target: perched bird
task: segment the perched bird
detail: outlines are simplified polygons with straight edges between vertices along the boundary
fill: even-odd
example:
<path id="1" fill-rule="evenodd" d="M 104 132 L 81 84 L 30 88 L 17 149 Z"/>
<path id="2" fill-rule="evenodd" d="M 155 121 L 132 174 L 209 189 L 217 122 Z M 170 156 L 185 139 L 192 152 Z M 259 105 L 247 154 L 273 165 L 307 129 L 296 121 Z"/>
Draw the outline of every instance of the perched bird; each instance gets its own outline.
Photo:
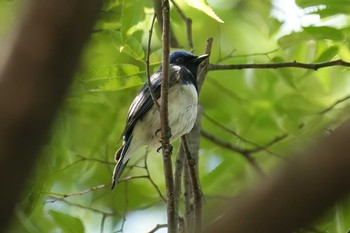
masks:
<path id="1" fill-rule="evenodd" d="M 191 53 L 184 51 L 176 51 L 170 54 L 169 69 L 169 83 L 168 106 L 168 111 L 169 125 L 171 129 L 171 136 L 170 141 L 173 141 L 182 136 L 190 132 L 194 125 L 197 113 L 198 96 L 197 79 L 198 66 L 210 55 L 197 56 Z M 117 163 L 114 169 L 112 180 L 112 189 L 113 189 L 131 157 L 141 148 L 145 146 L 149 149 L 161 147 L 160 140 L 160 115 L 152 99 L 148 84 L 146 82 L 133 101 L 129 109 L 125 128 L 122 134 L 123 142 L 122 146 L 116 151 L 115 158 Z M 160 94 L 162 79 L 162 66 L 160 69 L 150 77 L 153 91 L 155 98 L 160 102 Z"/>

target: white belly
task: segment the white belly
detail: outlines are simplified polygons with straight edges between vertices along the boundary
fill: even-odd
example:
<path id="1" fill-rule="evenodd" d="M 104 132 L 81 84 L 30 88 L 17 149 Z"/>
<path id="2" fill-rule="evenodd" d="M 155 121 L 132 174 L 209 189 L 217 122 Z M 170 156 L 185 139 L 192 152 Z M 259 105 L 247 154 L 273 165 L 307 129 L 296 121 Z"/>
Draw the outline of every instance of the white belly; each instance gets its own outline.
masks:
<path id="1" fill-rule="evenodd" d="M 196 119 L 197 113 L 198 96 L 195 87 L 192 85 L 185 85 L 175 84 L 169 89 L 168 104 L 168 108 L 169 124 L 172 136 L 169 140 L 173 141 L 190 132 L 194 125 Z M 155 133 L 160 127 L 160 120 L 159 113 L 153 105 L 142 119 L 137 122 L 133 131 L 133 136 L 132 141 L 125 156 L 126 159 L 130 158 L 140 147 L 148 145 L 150 149 L 161 147 L 160 139 L 161 137 L 161 132 Z"/>

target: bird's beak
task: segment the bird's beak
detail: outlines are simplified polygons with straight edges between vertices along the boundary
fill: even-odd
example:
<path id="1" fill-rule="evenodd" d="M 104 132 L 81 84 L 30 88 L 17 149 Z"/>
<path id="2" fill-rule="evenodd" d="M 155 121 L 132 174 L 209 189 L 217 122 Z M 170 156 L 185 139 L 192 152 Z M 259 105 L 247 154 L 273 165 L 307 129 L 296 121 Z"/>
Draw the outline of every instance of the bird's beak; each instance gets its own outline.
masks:
<path id="1" fill-rule="evenodd" d="M 192 61 L 199 64 L 201 63 L 205 60 L 210 56 L 209 54 L 205 54 L 200 56 L 199 56 Z"/>

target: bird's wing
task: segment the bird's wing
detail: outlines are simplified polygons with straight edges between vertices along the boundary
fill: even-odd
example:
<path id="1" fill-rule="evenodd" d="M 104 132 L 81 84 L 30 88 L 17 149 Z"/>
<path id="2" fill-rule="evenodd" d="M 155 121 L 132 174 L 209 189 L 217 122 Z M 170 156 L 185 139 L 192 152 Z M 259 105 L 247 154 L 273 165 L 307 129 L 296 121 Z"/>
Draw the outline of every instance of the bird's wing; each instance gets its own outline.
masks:
<path id="1" fill-rule="evenodd" d="M 148 83 L 145 83 L 143 87 L 140 90 L 138 94 L 133 101 L 130 107 L 128 112 L 128 116 L 125 128 L 123 132 L 124 141 L 127 141 L 131 137 L 133 129 L 137 121 L 143 117 L 145 113 L 149 110 L 154 103 L 149 89 Z M 162 72 L 160 71 L 152 75 L 150 79 L 151 79 L 153 94 L 154 92 L 154 97 L 158 100 L 160 97 L 161 86 L 162 76 Z M 171 65 L 169 71 L 169 78 L 170 86 L 177 82 L 179 78 L 179 71 L 186 68 Z"/>

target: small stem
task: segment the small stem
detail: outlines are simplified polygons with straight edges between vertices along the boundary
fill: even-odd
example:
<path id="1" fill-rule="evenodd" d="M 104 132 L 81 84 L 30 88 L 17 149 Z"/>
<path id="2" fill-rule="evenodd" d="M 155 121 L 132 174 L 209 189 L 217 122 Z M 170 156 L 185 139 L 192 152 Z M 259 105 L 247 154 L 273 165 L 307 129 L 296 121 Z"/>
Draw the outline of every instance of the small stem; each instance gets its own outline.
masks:
<path id="1" fill-rule="evenodd" d="M 146 71 L 147 81 L 148 87 L 150 91 L 151 97 L 158 111 L 160 108 L 160 106 L 154 94 L 151 81 L 150 78 L 150 72 L 149 68 L 150 64 L 149 60 L 150 58 L 150 54 L 151 48 L 150 50 L 151 44 L 151 42 L 153 30 L 154 24 L 156 18 L 156 14 L 155 12 L 152 19 L 151 26 L 149 32 L 149 36 L 148 41 L 146 59 Z"/>

